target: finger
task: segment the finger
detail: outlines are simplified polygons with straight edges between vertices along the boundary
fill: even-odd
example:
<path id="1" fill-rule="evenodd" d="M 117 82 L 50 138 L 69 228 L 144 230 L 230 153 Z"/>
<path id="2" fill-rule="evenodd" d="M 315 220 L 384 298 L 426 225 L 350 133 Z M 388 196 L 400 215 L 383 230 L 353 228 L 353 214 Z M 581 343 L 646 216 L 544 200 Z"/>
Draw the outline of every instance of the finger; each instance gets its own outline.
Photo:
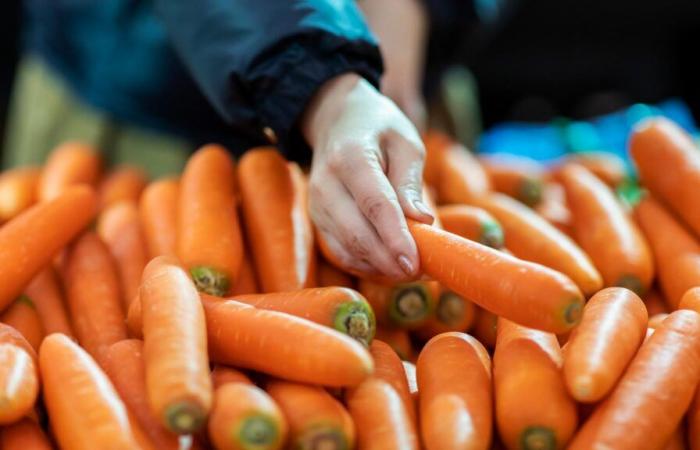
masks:
<path id="1" fill-rule="evenodd" d="M 371 277 L 379 274 L 378 270 L 368 263 L 364 261 L 358 261 L 342 246 L 332 234 L 319 229 L 318 233 L 320 234 L 325 246 L 327 247 L 327 251 L 331 252 L 340 265 L 340 268 L 348 272 L 362 274 Z"/>
<path id="2" fill-rule="evenodd" d="M 418 221 L 426 223 L 432 223 L 434 219 L 433 213 L 423 199 L 423 183 L 424 149 L 420 142 L 416 143 L 407 140 L 397 135 L 388 136 L 385 150 L 388 161 L 388 179 L 395 190 L 402 209 L 406 216 Z"/>

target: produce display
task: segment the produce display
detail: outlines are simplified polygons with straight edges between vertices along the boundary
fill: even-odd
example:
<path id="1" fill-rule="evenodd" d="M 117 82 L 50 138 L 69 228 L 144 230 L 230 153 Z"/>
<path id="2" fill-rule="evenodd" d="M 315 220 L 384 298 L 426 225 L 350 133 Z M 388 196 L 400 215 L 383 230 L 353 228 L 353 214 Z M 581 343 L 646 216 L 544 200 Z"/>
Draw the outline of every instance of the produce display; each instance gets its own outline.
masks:
<path id="1" fill-rule="evenodd" d="M 640 199 L 632 204 L 619 199 L 617 188 L 630 180 L 620 160 L 604 153 L 577 154 L 549 166 L 519 157 L 477 157 L 437 130 L 426 133 L 425 200 L 436 210 L 434 224 L 407 221 L 419 253 L 421 272 L 415 279 L 395 281 L 346 269 L 318 236 L 308 213 L 306 172 L 271 147 L 251 149 L 237 163 L 221 145 L 205 145 L 191 156 L 182 174 L 149 182 L 139 168 L 124 166 L 106 170 L 96 149 L 72 141 L 57 147 L 43 167 L 15 168 L 0 174 L 0 450 L 202 449 L 237 450 L 411 450 L 700 449 L 700 259 L 700 151 L 680 127 L 666 119 L 651 119 L 636 127 L 630 138 L 630 153 L 639 173 Z"/>

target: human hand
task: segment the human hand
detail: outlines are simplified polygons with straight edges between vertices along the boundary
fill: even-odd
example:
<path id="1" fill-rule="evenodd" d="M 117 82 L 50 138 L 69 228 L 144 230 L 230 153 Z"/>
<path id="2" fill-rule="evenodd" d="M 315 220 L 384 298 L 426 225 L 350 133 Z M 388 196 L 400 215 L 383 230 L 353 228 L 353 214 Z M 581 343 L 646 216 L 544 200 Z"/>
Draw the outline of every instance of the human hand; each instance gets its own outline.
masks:
<path id="1" fill-rule="evenodd" d="M 416 129 L 391 100 L 381 94 L 362 78 L 354 74 L 343 74 L 327 82 L 322 86 L 308 105 L 301 122 L 302 131 L 314 151 L 309 184 L 309 203 L 311 218 L 330 249 L 346 268 L 372 275 L 384 275 L 397 280 L 413 277 L 417 274 L 419 263 L 417 249 L 408 229 L 405 216 L 427 223 L 433 221 L 432 213 L 422 201 L 422 173 L 425 150 Z"/>

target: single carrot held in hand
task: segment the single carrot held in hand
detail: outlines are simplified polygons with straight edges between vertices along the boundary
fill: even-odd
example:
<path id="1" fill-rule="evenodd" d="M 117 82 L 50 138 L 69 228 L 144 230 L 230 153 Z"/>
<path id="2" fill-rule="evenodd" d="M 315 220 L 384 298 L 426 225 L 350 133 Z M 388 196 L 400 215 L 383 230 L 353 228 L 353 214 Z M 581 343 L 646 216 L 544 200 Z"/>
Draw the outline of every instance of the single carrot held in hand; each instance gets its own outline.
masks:
<path id="1" fill-rule="evenodd" d="M 35 167 L 22 167 L 8 170 L 0 174 L 0 224 L 11 219 L 33 205 L 37 199 L 37 188 L 41 172 L 39 168 Z"/>
<path id="2" fill-rule="evenodd" d="M 0 322 L 4 323 L 14 328 L 21 333 L 30 344 L 35 351 L 37 351 L 41 342 L 44 337 L 44 330 L 35 306 L 29 297 L 22 295 L 0 315 Z"/>
<path id="3" fill-rule="evenodd" d="M 387 382 L 396 392 L 401 400 L 411 422 L 411 423 L 416 424 L 416 412 L 414 403 L 412 399 L 408 382 L 402 362 L 397 353 L 387 344 L 378 340 L 374 340 L 370 346 L 370 350 L 374 363 L 375 370 L 372 377 L 381 379 Z"/>
<path id="4" fill-rule="evenodd" d="M 201 148 L 191 156 L 184 170 L 179 189 L 177 220 L 177 255 L 191 274 L 198 289 L 209 294 L 221 296 L 227 294 L 235 281 L 243 258 L 243 245 L 235 201 L 235 169 L 233 161 L 225 148 L 215 145 L 208 145 Z"/>
<path id="5" fill-rule="evenodd" d="M 475 322 L 477 313 L 477 307 L 473 303 L 454 293 L 448 290 L 442 289 L 435 310 L 435 314 L 429 318 L 423 326 L 417 330 L 417 335 L 426 341 L 438 334 L 452 331 L 465 332 L 469 330 Z"/>
<path id="6" fill-rule="evenodd" d="M 101 158 L 95 149 L 88 145 L 77 142 L 66 142 L 55 148 L 49 156 L 43 169 L 38 187 L 38 197 L 41 202 L 53 199 L 59 196 L 72 186 L 86 184 L 94 187 L 97 183 L 101 169 Z"/>
<path id="7" fill-rule="evenodd" d="M 177 210 L 179 182 L 176 178 L 163 178 L 150 183 L 144 190 L 139 203 L 139 208 L 141 223 L 150 258 L 162 255 L 172 256 L 176 254 L 176 244 Z"/>
<path id="8" fill-rule="evenodd" d="M 606 288 L 593 296 L 585 306 L 582 321 L 569 338 L 567 350 L 564 359 L 564 377 L 570 393 L 578 402 L 595 402 L 600 400 L 613 388 L 642 343 L 646 333 L 648 317 L 644 304 L 636 294 L 624 288 Z"/>
<path id="9" fill-rule="evenodd" d="M 211 372 L 212 383 L 214 388 L 216 389 L 228 383 L 235 383 L 254 384 L 247 375 L 240 371 L 234 368 L 217 364 Z"/>
<path id="10" fill-rule="evenodd" d="M 38 374 L 35 359 L 21 347 L 13 344 L 2 342 L 0 346 L 0 425 L 9 424 L 19 420 L 32 409 L 36 401 L 39 388 Z"/>
<path id="11" fill-rule="evenodd" d="M 492 215 L 482 208 L 466 205 L 446 205 L 437 208 L 437 213 L 442 225 L 445 230 L 458 235 L 464 238 L 472 240 L 493 248 L 499 249 L 503 247 L 504 243 L 504 235 L 503 230 L 500 224 Z"/>
<path id="12" fill-rule="evenodd" d="M 57 252 L 77 235 L 94 217 L 96 210 L 96 196 L 91 189 L 84 187 L 74 187 L 53 200 L 33 206 L 0 228 L 0 272 L 3 278 L 0 288 L 0 312 L 20 294 L 23 289 L 38 272 L 49 263 Z"/>
<path id="13" fill-rule="evenodd" d="M 4 450 L 52 450 L 53 448 L 49 440 L 39 425 L 34 421 L 28 418 L 24 419 L 4 427 L 0 431 L 0 447 Z"/>
<path id="14" fill-rule="evenodd" d="M 529 206 L 537 205 L 541 201 L 544 182 L 544 169 L 541 164 L 530 158 L 508 154 L 499 154 L 495 155 L 482 156 L 479 160 L 491 183 L 493 190 L 507 195 Z"/>
<path id="15" fill-rule="evenodd" d="M 457 294 L 499 315 L 527 326 L 558 333 L 566 332 L 578 323 L 583 305 L 583 296 L 574 283 L 565 275 L 540 265 L 520 260 L 504 253 L 423 224 L 409 220 L 409 228 L 415 240 L 419 251 L 421 266 L 424 272 Z"/>
<path id="16" fill-rule="evenodd" d="M 427 450 L 456 449 L 468 448 L 473 449 L 489 449 L 493 425 L 492 412 L 491 362 L 485 348 L 475 338 L 462 333 L 450 332 L 436 336 L 427 343 L 419 356 L 417 366 L 417 375 L 419 390 L 420 416 L 422 436 Z"/>
<path id="17" fill-rule="evenodd" d="M 433 311 L 439 292 L 439 285 L 434 282 L 420 281 L 387 285 L 361 279 L 358 286 L 358 290 L 367 300 L 376 314 L 377 321 L 383 325 L 411 329 L 419 328 L 428 318 Z"/>
<path id="18" fill-rule="evenodd" d="M 173 257 L 161 256 L 152 260 L 145 268 L 140 293 L 142 312 L 146 382 L 149 402 L 154 413 L 169 430 L 179 434 L 187 434 L 196 431 L 203 426 L 212 404 L 212 389 L 207 352 L 207 341 L 204 312 L 195 285 Z"/>
<path id="19" fill-rule="evenodd" d="M 396 354 L 404 361 L 413 361 L 415 357 L 413 348 L 408 331 L 404 329 L 384 327 L 378 327 L 376 331 L 375 338 L 389 345 Z"/>
<path id="20" fill-rule="evenodd" d="M 73 333 L 61 290 L 54 269 L 49 265 L 36 275 L 27 286 L 25 290 L 25 295 L 33 302 L 42 325 L 42 327 L 46 335 L 57 332 L 73 337 Z"/>
<path id="21" fill-rule="evenodd" d="M 106 175 L 100 184 L 98 190 L 101 209 L 105 209 L 114 204 L 124 201 L 138 203 L 142 192 L 147 184 L 147 177 L 144 171 L 138 167 L 128 166 L 122 166 L 114 169 Z"/>

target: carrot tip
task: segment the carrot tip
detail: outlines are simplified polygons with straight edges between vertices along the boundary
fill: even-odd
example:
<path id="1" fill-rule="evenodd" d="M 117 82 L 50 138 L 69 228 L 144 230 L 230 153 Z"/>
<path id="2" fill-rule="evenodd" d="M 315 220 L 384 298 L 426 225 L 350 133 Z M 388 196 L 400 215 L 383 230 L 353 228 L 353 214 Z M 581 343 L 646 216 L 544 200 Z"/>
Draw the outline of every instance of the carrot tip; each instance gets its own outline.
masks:
<path id="1" fill-rule="evenodd" d="M 578 299 L 577 301 L 567 306 L 565 312 L 564 316 L 565 320 L 568 324 L 573 325 L 577 324 L 580 320 L 583 312 L 583 308 L 581 303 Z"/>
<path id="2" fill-rule="evenodd" d="M 227 275 L 221 271 L 207 266 L 196 266 L 190 269 L 190 273 L 198 290 L 214 296 L 224 296 L 228 292 L 230 285 L 230 281 Z"/>
<path id="3" fill-rule="evenodd" d="M 504 238 L 503 231 L 501 227 L 498 223 L 494 222 L 488 222 L 483 224 L 480 239 L 480 243 L 495 249 L 501 249 L 504 245 Z"/>
<path id="4" fill-rule="evenodd" d="M 339 306 L 334 319 L 334 328 L 339 331 L 348 335 L 368 346 L 374 336 L 376 328 L 376 322 L 374 314 L 370 306 L 364 301 L 361 302 L 354 301 L 344 303 Z"/>
<path id="5" fill-rule="evenodd" d="M 465 315 L 465 306 L 463 300 L 458 296 L 452 292 L 447 291 L 441 294 L 438 303 L 436 310 L 436 315 L 439 320 L 447 325 L 451 325 L 459 321 Z"/>
<path id="6" fill-rule="evenodd" d="M 430 313 L 431 295 L 423 285 L 417 284 L 407 284 L 399 286 L 395 289 L 390 304 L 390 309 L 389 314 L 392 320 L 400 325 L 406 325 L 421 321 Z"/>
<path id="7" fill-rule="evenodd" d="M 646 289 L 640 280 L 636 276 L 630 275 L 624 275 L 617 280 L 616 286 L 617 286 L 629 289 L 635 293 L 640 296 L 644 295 Z"/>
<path id="8" fill-rule="evenodd" d="M 543 427 L 527 427 L 523 433 L 521 439 L 521 447 L 525 450 L 554 450 L 557 448 L 556 443 L 556 438 L 554 433 L 551 429 Z"/>
<path id="9" fill-rule="evenodd" d="M 349 450 L 349 445 L 342 432 L 336 429 L 331 429 L 321 426 L 323 427 L 316 427 L 309 430 L 300 437 L 297 448 L 300 450 Z"/>
<path id="10" fill-rule="evenodd" d="M 536 179 L 532 179 L 528 178 L 521 183 L 518 195 L 519 198 L 522 202 L 531 207 L 538 204 L 541 201 L 543 188 L 541 181 Z"/>
<path id="11" fill-rule="evenodd" d="M 183 401 L 169 406 L 165 412 L 165 424 L 168 429 L 177 434 L 189 434 L 195 432 L 201 428 L 204 424 L 206 416 L 198 404 L 187 401 Z"/>
<path id="12" fill-rule="evenodd" d="M 580 402 L 593 402 L 598 399 L 592 397 L 592 393 L 594 382 L 593 378 L 588 375 L 581 375 L 576 377 L 571 387 L 572 394 L 575 399 Z"/>

